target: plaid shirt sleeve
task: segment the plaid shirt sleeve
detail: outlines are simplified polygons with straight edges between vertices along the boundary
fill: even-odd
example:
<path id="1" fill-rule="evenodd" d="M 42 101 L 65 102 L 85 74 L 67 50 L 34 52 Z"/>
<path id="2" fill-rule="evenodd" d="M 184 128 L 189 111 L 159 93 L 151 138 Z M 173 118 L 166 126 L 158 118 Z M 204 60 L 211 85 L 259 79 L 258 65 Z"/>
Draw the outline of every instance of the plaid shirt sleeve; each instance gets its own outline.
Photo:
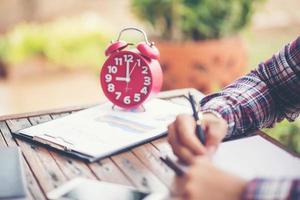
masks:
<path id="1" fill-rule="evenodd" d="M 226 138 L 245 135 L 258 129 L 265 127 L 271 127 L 276 123 L 286 118 L 291 121 L 295 119 L 300 114 L 300 36 L 295 41 L 287 45 L 278 53 L 264 63 L 259 64 L 258 68 L 237 80 L 219 92 L 209 95 L 202 99 L 200 103 L 202 112 L 218 112 L 228 122 L 229 128 Z"/>
<path id="2" fill-rule="evenodd" d="M 278 53 L 268 60 L 260 64 L 257 69 L 242 77 L 219 92 L 206 96 L 200 103 L 202 112 L 212 112 L 222 116 L 228 123 L 229 129 L 226 138 L 245 135 L 258 129 L 265 127 L 272 127 L 275 123 L 287 118 L 290 122 L 299 116 L 300 110 L 300 36 L 294 41 L 287 45 Z M 248 200 L 253 199 L 300 199 L 300 179 L 288 180 L 279 180 L 253 179 L 247 186 L 243 198 Z"/>
<path id="3" fill-rule="evenodd" d="M 273 200 L 288 200 L 286 199 L 295 200 L 299 200 L 300 198 L 300 179 L 296 180 L 283 179 L 279 180 L 278 180 L 253 179 L 248 185 L 242 197 L 242 199 L 247 200 L 266 200 L 264 199 Z"/>

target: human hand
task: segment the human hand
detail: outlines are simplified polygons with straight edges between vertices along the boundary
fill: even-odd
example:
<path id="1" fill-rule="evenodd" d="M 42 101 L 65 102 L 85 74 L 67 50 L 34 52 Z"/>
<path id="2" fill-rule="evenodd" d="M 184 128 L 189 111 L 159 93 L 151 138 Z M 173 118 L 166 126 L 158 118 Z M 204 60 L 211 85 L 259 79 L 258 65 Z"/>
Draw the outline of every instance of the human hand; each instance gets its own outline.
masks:
<path id="1" fill-rule="evenodd" d="M 187 199 L 192 200 L 197 199 L 223 200 L 227 199 L 233 200 L 240 199 L 244 190 L 246 186 L 247 182 L 241 178 L 221 170 L 215 167 L 209 160 L 206 156 L 202 156 L 196 158 L 191 166 L 189 167 L 184 175 L 180 177 L 176 177 L 173 187 L 173 191 L 177 191 L 172 195 L 174 199 Z"/>
<path id="2" fill-rule="evenodd" d="M 226 135 L 228 127 L 227 123 L 224 119 L 216 117 L 214 114 L 208 113 L 204 113 L 203 118 L 201 123 L 201 127 L 205 135 L 206 139 L 205 147 L 200 141 L 197 137 L 195 132 L 196 128 L 196 123 L 194 119 L 191 115 L 184 114 L 178 115 L 175 121 L 168 126 L 168 141 L 172 147 L 173 151 L 178 158 L 188 164 L 192 162 L 194 156 L 207 154 L 208 153 L 213 153 L 216 149 L 218 145 Z"/>

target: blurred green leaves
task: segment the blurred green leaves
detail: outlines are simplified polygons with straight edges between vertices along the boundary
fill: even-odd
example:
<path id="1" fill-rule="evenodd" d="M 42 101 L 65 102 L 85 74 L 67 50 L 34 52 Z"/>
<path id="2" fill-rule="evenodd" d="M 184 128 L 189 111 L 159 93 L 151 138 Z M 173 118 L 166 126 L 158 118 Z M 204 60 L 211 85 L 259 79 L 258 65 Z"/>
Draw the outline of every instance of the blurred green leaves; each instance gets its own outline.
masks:
<path id="1" fill-rule="evenodd" d="M 14 64 L 21 63 L 28 59 L 39 57 L 45 58 L 48 62 L 52 63 L 56 66 L 68 68 L 88 67 L 98 69 L 105 59 L 104 54 L 105 48 L 109 42 L 109 34 L 105 29 L 101 29 L 101 24 L 95 23 L 94 18 L 83 16 L 75 18 L 65 18 L 43 24 L 33 23 L 24 23 L 18 25 L 4 36 L 0 37 L 0 57 L 9 64 Z"/>
<path id="2" fill-rule="evenodd" d="M 213 0 L 215 1 L 209 0 L 132 0 L 132 8 L 135 14 L 141 19 L 151 24 L 157 32 L 159 32 L 163 39 L 172 40 L 184 40 L 188 39 L 197 40 L 219 38 L 236 33 L 238 31 L 248 24 L 255 8 L 255 4 L 265 0 Z"/>
<path id="3" fill-rule="evenodd" d="M 42 55 L 45 50 L 45 48 L 47 45 L 47 36 L 39 29 L 41 29 L 38 25 L 28 24 L 22 24 L 18 26 L 14 29 L 14 30 L 8 33 L 6 37 L 7 41 L 6 50 L 8 51 L 5 53 L 5 57 L 4 59 L 9 63 L 13 64 L 21 62 L 30 57 L 32 57 L 38 55 Z"/>
<path id="4" fill-rule="evenodd" d="M 274 128 L 270 129 L 264 129 L 265 132 L 274 138 L 278 140 L 283 144 L 292 150 L 296 152 L 300 153 L 300 121 L 299 119 L 294 122 L 289 122 L 286 120 L 283 121 L 277 124 Z"/>

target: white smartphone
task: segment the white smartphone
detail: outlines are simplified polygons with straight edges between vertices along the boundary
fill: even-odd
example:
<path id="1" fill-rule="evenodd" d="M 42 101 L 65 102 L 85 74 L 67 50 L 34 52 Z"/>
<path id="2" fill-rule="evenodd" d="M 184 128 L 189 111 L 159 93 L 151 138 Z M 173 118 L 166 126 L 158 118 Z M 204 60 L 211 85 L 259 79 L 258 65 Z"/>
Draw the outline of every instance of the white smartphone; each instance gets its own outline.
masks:
<path id="1" fill-rule="evenodd" d="M 76 178 L 57 188 L 47 194 L 47 198 L 51 200 L 89 200 L 93 199 L 114 200 L 163 200 L 168 199 L 169 194 L 163 193 L 152 193 L 138 190 L 132 187 L 116 184 L 100 181 L 92 180 L 81 178 Z"/>

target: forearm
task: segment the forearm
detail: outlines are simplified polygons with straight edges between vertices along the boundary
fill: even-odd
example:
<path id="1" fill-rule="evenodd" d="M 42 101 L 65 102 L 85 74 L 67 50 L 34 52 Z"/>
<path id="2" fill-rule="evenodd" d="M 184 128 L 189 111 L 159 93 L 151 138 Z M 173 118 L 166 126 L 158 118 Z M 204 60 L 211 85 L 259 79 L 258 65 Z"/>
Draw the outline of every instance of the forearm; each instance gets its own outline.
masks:
<path id="1" fill-rule="evenodd" d="M 211 110 L 216 111 L 221 114 L 224 119 L 228 122 L 228 132 L 227 137 L 230 137 L 250 132 L 257 129 L 262 126 L 263 123 L 266 126 L 271 125 L 275 118 L 276 118 L 275 107 L 274 103 L 272 102 L 272 98 L 267 88 L 266 84 L 259 79 L 255 71 L 238 80 L 221 91 L 217 93 L 208 96 L 204 98 L 201 102 L 201 110 L 205 112 L 209 112 Z M 268 112 L 268 115 L 264 114 Z"/>
<path id="2" fill-rule="evenodd" d="M 243 200 L 260 200 L 262 199 L 275 200 L 300 199 L 300 179 L 287 179 L 277 180 L 257 179 L 253 179 L 255 180 L 250 181 L 246 187 L 246 188 L 242 197 Z"/>
<path id="3" fill-rule="evenodd" d="M 298 115 L 300 110 L 300 37 L 295 41 L 288 45 L 277 54 L 267 61 L 260 64 L 257 68 L 247 75 L 239 79 L 219 92 L 205 97 L 201 102 L 201 110 L 205 112 L 213 111 L 221 114 L 224 119 L 228 122 L 229 128 L 227 137 L 238 135 L 242 135 L 263 127 L 271 127 L 275 122 L 280 121 L 284 118 L 291 120 L 295 119 Z"/>

